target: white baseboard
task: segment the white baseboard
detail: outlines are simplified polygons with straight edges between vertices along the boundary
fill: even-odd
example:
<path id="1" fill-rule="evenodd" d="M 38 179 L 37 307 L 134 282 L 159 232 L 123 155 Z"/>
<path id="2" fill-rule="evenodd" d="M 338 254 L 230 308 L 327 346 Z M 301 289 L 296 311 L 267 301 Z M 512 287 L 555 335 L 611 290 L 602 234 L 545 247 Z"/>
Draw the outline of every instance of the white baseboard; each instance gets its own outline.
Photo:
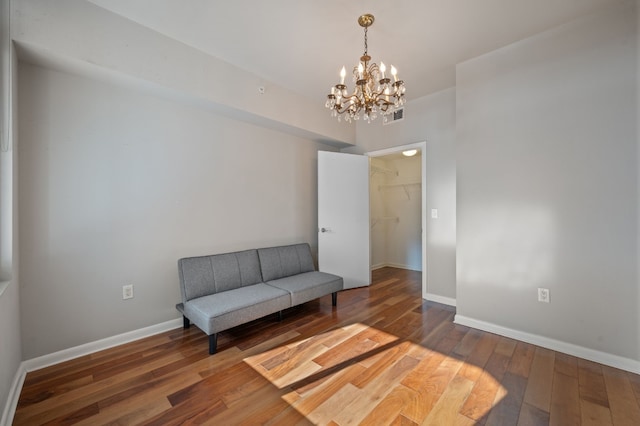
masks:
<path id="1" fill-rule="evenodd" d="M 408 265 L 403 264 L 391 263 L 380 263 L 371 266 L 371 270 L 382 269 L 380 268 L 389 267 L 415 271 L 421 272 L 421 269 L 417 269 Z"/>
<path id="2" fill-rule="evenodd" d="M 640 374 L 640 361 L 635 360 L 603 352 L 561 341 L 501 326 L 491 323 L 473 319 L 460 315 L 456 315 L 454 321 L 455 323 L 511 338 L 535 345 L 581 358 L 637 374 Z"/>
<path id="3" fill-rule="evenodd" d="M 410 265 L 394 263 L 387 263 L 386 266 L 402 269 L 416 271 L 420 272 L 422 270 L 418 267 L 419 268 L 411 267 Z"/>
<path id="4" fill-rule="evenodd" d="M 25 368 L 27 372 L 33 371 L 83 356 L 116 346 L 131 342 L 137 340 L 181 327 L 183 323 L 181 318 L 165 322 L 96 341 L 70 348 L 53 353 L 28 360 L 23 362 Z"/>
<path id="5" fill-rule="evenodd" d="M 456 307 L 456 299 L 451 298 L 434 294 L 430 293 L 426 293 L 425 295 L 425 299 L 431 301 L 443 304 L 450 306 Z"/>
<path id="6" fill-rule="evenodd" d="M 14 417 L 20 395 L 25 379 L 27 371 L 24 367 L 23 363 L 21 363 L 18 368 L 11 386 L 0 421 L 0 426 L 10 426 L 13 422 Z"/>
<path id="7" fill-rule="evenodd" d="M 182 327 L 183 323 L 182 318 L 179 318 L 158 324 L 85 344 L 63 350 L 50 354 L 27 360 L 22 362 L 19 367 L 11 387 L 7 401 L 0 423 L 1 426 L 10 426 L 13 420 L 18 401 L 27 372 L 33 371 L 96 352 L 130 342 Z"/>

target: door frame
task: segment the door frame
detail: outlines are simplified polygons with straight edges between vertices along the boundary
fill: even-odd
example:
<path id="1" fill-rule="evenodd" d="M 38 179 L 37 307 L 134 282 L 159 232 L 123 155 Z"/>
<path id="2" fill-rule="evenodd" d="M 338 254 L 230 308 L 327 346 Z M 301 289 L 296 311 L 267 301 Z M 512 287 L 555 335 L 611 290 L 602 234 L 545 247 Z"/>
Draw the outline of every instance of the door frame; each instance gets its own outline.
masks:
<path id="1" fill-rule="evenodd" d="M 422 200 L 421 204 L 422 242 L 422 298 L 427 299 L 428 290 L 427 271 L 427 235 L 426 231 L 427 227 L 427 214 L 426 167 L 426 154 L 427 140 L 420 142 L 367 152 L 363 155 L 370 157 L 378 157 L 396 153 L 411 149 L 420 149 L 421 153 L 421 192 Z M 371 246 L 371 237 L 370 244 Z"/>

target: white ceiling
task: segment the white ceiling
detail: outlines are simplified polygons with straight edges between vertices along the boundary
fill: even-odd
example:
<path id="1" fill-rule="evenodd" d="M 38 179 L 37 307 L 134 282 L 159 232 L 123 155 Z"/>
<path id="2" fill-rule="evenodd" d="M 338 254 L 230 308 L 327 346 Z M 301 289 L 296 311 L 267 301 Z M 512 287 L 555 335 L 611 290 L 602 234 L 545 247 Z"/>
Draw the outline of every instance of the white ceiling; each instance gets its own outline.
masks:
<path id="1" fill-rule="evenodd" d="M 371 0 L 232 0 L 225 1 L 205 0 L 89 0 L 93 3 L 260 76 L 268 82 L 273 82 L 322 103 L 330 86 L 337 83 L 339 70 L 344 65 L 349 69 L 355 65 L 363 51 L 363 29 L 356 23 L 359 15 L 371 12 L 377 20 L 369 30 L 369 53 L 375 62 L 395 65 L 407 88 L 407 98 L 412 99 L 455 85 L 455 64 L 507 45 L 604 7 L 625 1 L 621 0 Z"/>

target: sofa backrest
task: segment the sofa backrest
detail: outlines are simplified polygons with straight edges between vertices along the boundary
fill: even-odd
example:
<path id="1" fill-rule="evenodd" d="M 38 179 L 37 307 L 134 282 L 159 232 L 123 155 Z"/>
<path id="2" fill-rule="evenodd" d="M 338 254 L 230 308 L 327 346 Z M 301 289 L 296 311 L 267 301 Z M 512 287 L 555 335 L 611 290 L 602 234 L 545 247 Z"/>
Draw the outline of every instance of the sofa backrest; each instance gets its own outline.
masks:
<path id="1" fill-rule="evenodd" d="M 262 275 L 262 279 L 266 282 L 297 274 L 316 270 L 315 269 L 309 244 L 300 244 L 267 248 L 257 249 L 258 253 Z"/>
<path id="2" fill-rule="evenodd" d="M 263 282 L 257 249 L 237 252 L 207 256 L 184 258 L 178 261 L 179 278 L 183 303 L 192 299 L 232 289 Z"/>

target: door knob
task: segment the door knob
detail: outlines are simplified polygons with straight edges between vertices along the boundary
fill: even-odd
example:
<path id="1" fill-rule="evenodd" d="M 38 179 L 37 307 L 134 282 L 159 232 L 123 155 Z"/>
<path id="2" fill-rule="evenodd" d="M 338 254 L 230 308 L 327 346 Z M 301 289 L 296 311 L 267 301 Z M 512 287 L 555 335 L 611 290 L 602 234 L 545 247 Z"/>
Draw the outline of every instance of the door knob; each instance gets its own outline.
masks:
<path id="1" fill-rule="evenodd" d="M 323 228 L 325 227 L 321 228 L 321 231 L 322 233 L 331 232 L 330 228 Z"/>

